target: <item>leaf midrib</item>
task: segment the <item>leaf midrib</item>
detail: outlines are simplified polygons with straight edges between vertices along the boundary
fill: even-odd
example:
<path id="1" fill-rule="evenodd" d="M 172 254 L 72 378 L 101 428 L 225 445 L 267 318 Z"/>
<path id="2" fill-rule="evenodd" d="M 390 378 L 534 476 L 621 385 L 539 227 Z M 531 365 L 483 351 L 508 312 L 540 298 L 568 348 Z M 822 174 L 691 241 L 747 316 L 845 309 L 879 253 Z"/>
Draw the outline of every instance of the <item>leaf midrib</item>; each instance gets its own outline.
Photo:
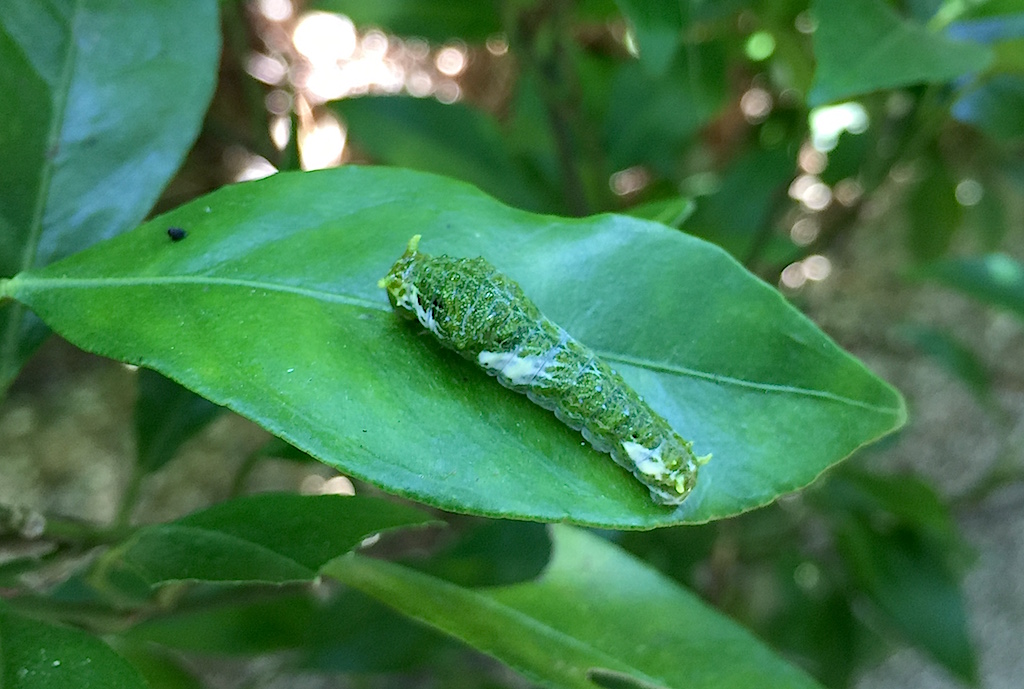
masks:
<path id="1" fill-rule="evenodd" d="M 278 283 L 247 279 L 203 276 L 181 276 L 102 278 L 37 278 L 24 274 L 13 277 L 8 291 L 15 297 L 19 285 L 31 288 L 40 284 L 46 289 L 62 289 L 176 285 L 191 285 L 202 286 L 217 285 L 284 293 L 385 313 L 392 311 L 386 304 L 354 296 Z M 759 390 L 763 392 L 812 397 L 831 401 L 888 416 L 902 416 L 902 408 L 875 404 L 822 390 L 780 384 L 752 381 L 693 368 L 600 350 L 597 354 L 607 361 L 645 369 L 664 374 L 697 378 L 722 384 Z"/>
<path id="2" fill-rule="evenodd" d="M 780 384 L 750 381 L 734 377 L 646 359 L 620 354 L 597 351 L 598 355 L 607 361 L 611 361 L 660 373 L 698 378 L 722 384 L 755 389 L 760 391 L 814 397 L 849 405 L 877 413 L 898 416 L 902 414 L 902 408 L 873 404 L 827 391 Z"/>
<path id="3" fill-rule="evenodd" d="M 39 285 L 48 290 L 83 288 L 91 289 L 113 287 L 142 287 L 172 285 L 184 285 L 207 286 L 215 285 L 263 290 L 297 295 L 332 303 L 340 303 L 355 307 L 384 312 L 390 312 L 390 308 L 385 304 L 358 297 L 280 283 L 274 283 L 248 279 L 205 276 L 172 276 L 116 278 L 112 277 L 96 278 L 38 278 L 23 274 L 12 278 L 8 290 L 12 295 L 16 296 L 20 286 L 27 286 L 30 290 Z"/>

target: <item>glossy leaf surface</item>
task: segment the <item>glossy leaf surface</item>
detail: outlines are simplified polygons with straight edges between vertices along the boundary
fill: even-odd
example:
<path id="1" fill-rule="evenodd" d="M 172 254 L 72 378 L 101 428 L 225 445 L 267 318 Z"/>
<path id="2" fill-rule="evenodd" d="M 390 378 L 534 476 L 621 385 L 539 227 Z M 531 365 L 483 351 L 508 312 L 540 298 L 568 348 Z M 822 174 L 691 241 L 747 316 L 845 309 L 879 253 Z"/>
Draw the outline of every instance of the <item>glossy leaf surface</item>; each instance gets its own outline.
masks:
<path id="1" fill-rule="evenodd" d="M 173 581 L 242 582 L 278 583 L 311 580 L 324 563 L 354 548 L 365 538 L 381 531 L 427 523 L 430 518 L 415 509 L 374 498 L 335 495 L 303 496 L 288 494 L 257 494 L 222 503 L 172 522 L 144 527 L 118 549 L 116 560 L 136 573 L 151 586 Z"/>
<path id="2" fill-rule="evenodd" d="M 122 689 L 146 689 L 148 685 L 136 669 L 97 637 L 82 631 L 53 625 L 24 617 L 0 607 L 0 685 L 5 689 L 65 689 L 70 686 L 79 689 L 107 689 L 111 687 Z"/>
<path id="3" fill-rule="evenodd" d="M 204 0 L 144 0 L 128 3 L 111 0 L 5 0 L 0 18 L 0 168 L 0 277 L 45 264 L 134 226 L 149 211 L 195 139 L 214 86 L 219 50 L 217 3 Z M 47 331 L 16 304 L 0 304 L 0 388 L 4 388 Z"/>
<path id="4" fill-rule="evenodd" d="M 658 573 L 597 536 L 565 526 L 553 527 L 554 558 L 538 581 L 475 591 L 461 588 L 391 563 L 354 556 L 334 560 L 324 572 L 497 658 L 544 686 L 594 689 L 599 686 L 630 686 L 699 689 L 818 687 L 814 681 L 770 651 L 746 631 Z"/>
<path id="5" fill-rule="evenodd" d="M 162 216 L 121 237 L 41 271 L 19 275 L 0 289 L 31 307 L 62 335 L 83 348 L 156 369 L 216 402 L 253 419 L 299 448 L 361 479 L 445 509 L 494 516 L 636 528 L 719 518 L 754 508 L 809 483 L 827 467 L 904 422 L 901 396 L 840 349 L 778 294 L 716 247 L 654 223 L 611 214 L 572 221 L 509 209 L 465 184 L 409 171 L 350 167 L 315 173 L 280 174 L 265 180 L 228 187 Z M 693 494 L 675 511 L 653 504 L 643 486 L 549 413 L 506 389 L 393 313 L 377 283 L 416 232 L 424 252 L 486 257 L 520 284 L 546 314 L 602 355 L 702 454 L 713 453 Z M 171 224 L 189 229 L 188 239 L 171 243 L 165 231 Z"/>

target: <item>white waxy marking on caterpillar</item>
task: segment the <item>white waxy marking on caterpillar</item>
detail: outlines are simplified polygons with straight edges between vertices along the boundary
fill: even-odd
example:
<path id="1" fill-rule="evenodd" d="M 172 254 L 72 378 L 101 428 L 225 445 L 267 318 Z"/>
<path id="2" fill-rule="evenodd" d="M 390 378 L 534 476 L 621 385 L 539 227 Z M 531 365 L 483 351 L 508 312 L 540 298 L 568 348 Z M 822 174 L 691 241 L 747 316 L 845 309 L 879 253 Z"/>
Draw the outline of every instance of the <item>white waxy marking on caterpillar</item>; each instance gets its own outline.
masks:
<path id="1" fill-rule="evenodd" d="M 581 432 L 596 449 L 607 453 L 648 488 L 652 499 L 662 505 L 679 505 L 696 484 L 698 470 L 711 456 L 695 457 L 690 443 L 681 437 L 611 368 L 561 328 L 545 317 L 514 282 L 481 258 L 470 259 L 426 255 L 418 252 L 419 235 L 412 237 L 405 253 L 378 284 L 386 290 L 393 306 L 412 315 L 444 344 L 470 359 L 507 386 L 527 394 L 532 401 L 554 412 L 559 419 Z"/>
<path id="2" fill-rule="evenodd" d="M 490 371 L 494 371 L 508 380 L 511 385 L 518 386 L 529 385 L 536 377 L 544 375 L 547 362 L 544 356 L 532 356 L 520 357 L 514 353 L 481 351 L 477 358 L 479 364 Z"/>

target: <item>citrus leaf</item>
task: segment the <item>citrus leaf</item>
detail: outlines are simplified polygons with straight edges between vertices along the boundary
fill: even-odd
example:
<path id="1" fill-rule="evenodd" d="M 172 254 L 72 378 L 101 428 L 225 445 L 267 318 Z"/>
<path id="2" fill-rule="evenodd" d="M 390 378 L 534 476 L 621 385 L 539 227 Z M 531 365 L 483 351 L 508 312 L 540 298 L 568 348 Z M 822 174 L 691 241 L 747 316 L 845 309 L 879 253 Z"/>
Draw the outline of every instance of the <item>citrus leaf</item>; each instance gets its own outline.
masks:
<path id="1" fill-rule="evenodd" d="M 812 679 L 776 655 L 737 624 L 707 606 L 695 596 L 596 535 L 562 525 L 552 527 L 555 557 L 540 578 L 533 582 L 476 590 L 464 589 L 395 564 L 352 555 L 332 561 L 323 572 L 382 601 L 405 614 L 437 628 L 502 661 L 544 686 L 586 689 L 614 686 L 702 689 L 818 687 Z"/>
<path id="2" fill-rule="evenodd" d="M 207 0 L 143 0 L 127 3 L 116 0 L 5 0 L 0 26 L 0 161 L 0 277 L 43 265 L 134 226 L 147 214 L 195 139 L 213 91 L 217 71 L 219 47 L 218 4 Z M 18 304 L 0 304 L 0 390 L 4 389 L 48 331 Z"/>
<path id="3" fill-rule="evenodd" d="M 147 684 L 136 669 L 101 640 L 83 631 L 53 625 L 27 618 L 0 607 L 0 685 L 6 689 L 64 689 L 71 686 L 81 689 L 106 689 L 113 686 L 122 689 L 147 689 Z"/>
<path id="4" fill-rule="evenodd" d="M 324 563 L 354 548 L 365 538 L 381 531 L 427 523 L 431 520 L 418 510 L 375 498 L 336 495 L 304 496 L 289 494 L 260 494 L 234 499 L 168 523 L 143 527 L 105 560 L 127 567 L 151 586 L 177 581 L 285 583 L 312 580 Z"/>
<path id="5" fill-rule="evenodd" d="M 711 520 L 749 510 L 806 485 L 832 464 L 905 422 L 902 397 L 837 346 L 778 294 L 716 247 L 661 225 L 621 215 L 564 220 L 510 209 L 462 183 L 410 171 L 347 167 L 312 173 L 289 173 L 225 188 L 142 225 L 135 231 L 42 270 L 25 273 L 0 286 L 0 292 L 23 301 L 64 337 L 88 350 L 152 368 L 259 423 L 297 447 L 353 476 L 444 509 L 493 516 L 635 528 Z M 415 232 L 423 235 L 422 251 L 486 257 L 517 281 L 550 317 L 607 359 L 701 454 L 713 453 L 693 494 L 675 511 L 651 503 L 646 489 L 549 413 L 503 387 L 393 313 L 378 283 Z M 170 242 L 167 226 L 188 228 L 187 240 Z"/>

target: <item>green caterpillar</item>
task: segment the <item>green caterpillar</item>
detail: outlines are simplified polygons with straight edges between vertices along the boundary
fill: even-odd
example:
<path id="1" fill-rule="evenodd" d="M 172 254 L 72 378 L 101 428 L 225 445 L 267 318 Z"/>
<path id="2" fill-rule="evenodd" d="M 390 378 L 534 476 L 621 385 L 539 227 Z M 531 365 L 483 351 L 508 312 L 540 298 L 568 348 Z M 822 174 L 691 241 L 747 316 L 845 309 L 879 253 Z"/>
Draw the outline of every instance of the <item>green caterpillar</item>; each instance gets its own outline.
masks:
<path id="1" fill-rule="evenodd" d="M 695 457 L 691 443 L 682 439 L 619 375 L 591 351 L 543 315 L 517 284 L 482 258 L 457 258 L 426 255 L 418 251 L 420 234 L 411 238 L 406 251 L 377 285 L 386 289 L 392 306 L 402 314 L 416 319 L 445 345 L 477 363 L 508 388 L 527 394 L 532 401 L 554 412 L 559 419 L 580 432 L 599 451 L 607 453 L 648 488 L 654 502 L 678 506 L 695 486 L 699 467 L 711 457 Z"/>

